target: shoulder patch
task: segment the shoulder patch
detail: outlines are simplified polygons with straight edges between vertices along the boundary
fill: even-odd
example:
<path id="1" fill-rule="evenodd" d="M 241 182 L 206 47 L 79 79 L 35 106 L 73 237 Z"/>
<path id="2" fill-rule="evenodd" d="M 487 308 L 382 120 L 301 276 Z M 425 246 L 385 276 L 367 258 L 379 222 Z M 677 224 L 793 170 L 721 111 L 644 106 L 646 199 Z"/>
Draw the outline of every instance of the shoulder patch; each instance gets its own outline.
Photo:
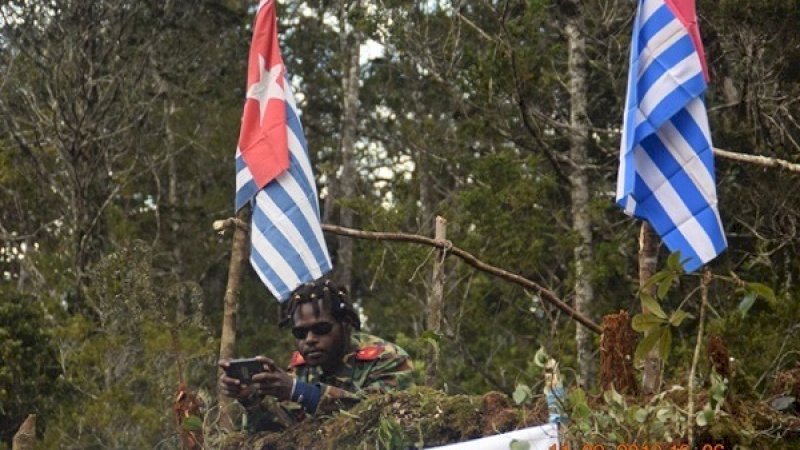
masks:
<path id="1" fill-rule="evenodd" d="M 290 367 L 296 367 L 304 365 L 306 363 L 302 355 L 299 351 L 295 351 L 292 356 L 290 364 Z"/>
<path id="2" fill-rule="evenodd" d="M 356 360 L 361 361 L 373 361 L 379 358 L 384 351 L 384 347 L 376 345 L 369 345 L 361 348 L 357 351 L 355 356 Z"/>

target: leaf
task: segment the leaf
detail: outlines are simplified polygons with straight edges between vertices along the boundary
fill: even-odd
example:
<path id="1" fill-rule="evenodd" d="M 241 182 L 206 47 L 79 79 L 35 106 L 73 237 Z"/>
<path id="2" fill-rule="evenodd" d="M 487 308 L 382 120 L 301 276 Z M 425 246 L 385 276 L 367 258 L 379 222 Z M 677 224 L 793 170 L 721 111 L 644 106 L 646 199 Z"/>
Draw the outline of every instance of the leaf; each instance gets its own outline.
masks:
<path id="1" fill-rule="evenodd" d="M 534 363 L 536 366 L 544 368 L 547 360 L 549 356 L 544 348 L 545 347 L 540 347 L 534 356 Z"/>
<path id="2" fill-rule="evenodd" d="M 645 423 L 647 419 L 648 413 L 647 409 L 645 408 L 638 408 L 635 413 L 634 416 L 635 420 L 640 423 Z"/>
<path id="3" fill-rule="evenodd" d="M 633 329 L 638 332 L 647 332 L 651 330 L 656 327 L 663 325 L 665 322 L 664 320 L 652 314 L 638 314 L 633 317 L 631 324 Z"/>
<path id="4" fill-rule="evenodd" d="M 746 294 L 740 303 L 739 302 L 738 309 L 740 313 L 741 311 L 742 317 L 745 317 L 757 298 L 757 294 L 753 292 L 749 292 L 751 293 Z"/>
<path id="5" fill-rule="evenodd" d="M 343 409 L 339 411 L 339 414 L 343 415 L 350 418 L 356 419 L 360 419 L 360 416 L 356 414 L 350 412 L 344 409 Z"/>
<path id="6" fill-rule="evenodd" d="M 676 277 L 674 274 L 668 274 L 668 276 L 658 284 L 657 297 L 661 299 L 664 299 L 672 286 Z"/>
<path id="7" fill-rule="evenodd" d="M 710 423 L 714 420 L 715 414 L 713 410 L 711 409 L 709 405 L 705 405 L 707 406 L 701 412 L 705 417 L 705 419 L 706 423 Z"/>
<path id="8" fill-rule="evenodd" d="M 674 311 L 670 317 L 669 321 L 672 326 L 677 327 L 687 318 L 692 318 L 692 315 L 684 311 L 679 309 L 679 310 Z"/>
<path id="9" fill-rule="evenodd" d="M 663 361 L 666 361 L 668 358 L 671 350 L 672 336 L 672 330 L 669 328 L 664 328 L 662 331 L 662 335 L 659 340 L 659 353 Z"/>
<path id="10" fill-rule="evenodd" d="M 530 389 L 527 385 L 522 384 L 518 384 L 512 396 L 513 399 L 517 405 L 521 405 L 532 397 L 532 393 Z"/>
<path id="11" fill-rule="evenodd" d="M 611 389 L 604 392 L 604 399 L 607 405 L 612 406 L 614 405 L 619 406 L 625 406 L 625 402 L 624 397 L 620 394 L 612 387 Z"/>
<path id="12" fill-rule="evenodd" d="M 427 330 L 421 334 L 419 339 L 427 343 L 432 347 L 435 352 L 439 352 L 439 343 L 441 339 L 441 335 L 436 333 L 431 330 Z"/>
<path id="13" fill-rule="evenodd" d="M 510 442 L 509 446 L 509 450 L 529 450 L 531 447 L 529 442 L 525 441 L 519 441 L 515 439 L 514 439 Z"/>
<path id="14" fill-rule="evenodd" d="M 680 251 L 676 251 L 669 256 L 667 260 L 667 266 L 672 272 L 677 273 L 682 273 L 683 269 L 681 262 L 681 255 Z"/>
<path id="15" fill-rule="evenodd" d="M 648 292 L 651 287 L 659 283 L 671 275 L 668 271 L 661 271 L 654 274 L 649 278 L 647 280 L 641 288 L 641 292 Z"/>
<path id="16" fill-rule="evenodd" d="M 763 284 L 755 282 L 747 282 L 746 287 L 747 291 L 756 293 L 767 300 L 771 303 L 775 303 L 776 299 L 774 292 L 771 288 Z"/>
<path id="17" fill-rule="evenodd" d="M 431 330 L 425 330 L 420 336 L 420 338 L 438 343 L 441 341 L 441 335 Z"/>
<path id="18" fill-rule="evenodd" d="M 795 397 L 789 396 L 782 396 L 775 399 L 770 402 L 770 407 L 776 410 L 781 411 L 786 410 L 795 403 L 796 400 Z"/>
<path id="19" fill-rule="evenodd" d="M 572 406 L 572 416 L 577 419 L 587 418 L 591 414 L 591 410 L 588 406 L 585 393 L 582 389 L 578 388 L 571 391 L 568 395 L 569 402 Z"/>
<path id="20" fill-rule="evenodd" d="M 182 420 L 181 426 L 184 430 L 191 431 L 198 431 L 202 429 L 203 423 L 202 419 L 197 416 L 191 415 Z"/>
<path id="21" fill-rule="evenodd" d="M 660 422 L 665 423 L 669 420 L 671 416 L 671 412 L 669 408 L 659 408 L 657 412 L 656 413 L 656 419 Z"/>
<path id="22" fill-rule="evenodd" d="M 667 316 L 657 301 L 650 295 L 646 293 L 642 293 L 641 296 L 642 308 L 644 313 L 651 313 L 660 318 L 666 320 Z"/>
<path id="23" fill-rule="evenodd" d="M 663 328 L 658 328 L 660 329 L 653 330 L 645 335 L 644 339 L 638 344 L 634 355 L 634 361 L 638 362 L 644 358 L 654 347 L 659 340 L 661 336 Z"/>
<path id="24" fill-rule="evenodd" d="M 695 419 L 698 426 L 702 427 L 707 426 L 708 422 L 705 415 L 703 411 L 699 411 L 696 415 Z"/>
<path id="25" fill-rule="evenodd" d="M 586 395 L 584 390 L 580 388 L 575 389 L 570 391 L 568 395 L 569 400 L 572 405 L 585 404 L 586 402 Z"/>
<path id="26" fill-rule="evenodd" d="M 573 417 L 576 419 L 584 419 L 590 416 L 592 412 L 591 408 L 585 403 L 576 405 L 573 409 Z"/>

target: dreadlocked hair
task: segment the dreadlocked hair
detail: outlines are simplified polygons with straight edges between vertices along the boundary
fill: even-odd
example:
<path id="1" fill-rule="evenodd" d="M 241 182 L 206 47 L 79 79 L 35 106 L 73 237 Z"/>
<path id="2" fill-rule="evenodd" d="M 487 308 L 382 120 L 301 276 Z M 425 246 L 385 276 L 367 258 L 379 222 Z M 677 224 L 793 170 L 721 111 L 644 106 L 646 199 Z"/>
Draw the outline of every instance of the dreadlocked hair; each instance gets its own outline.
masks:
<path id="1" fill-rule="evenodd" d="M 285 307 L 280 326 L 287 326 L 292 322 L 295 312 L 304 304 L 311 304 L 315 315 L 319 315 L 321 311 L 321 306 L 327 308 L 338 322 L 348 324 L 358 331 L 361 327 L 360 317 L 350 302 L 345 289 L 338 286 L 330 279 L 323 277 L 312 282 L 304 284 L 293 291 Z"/>

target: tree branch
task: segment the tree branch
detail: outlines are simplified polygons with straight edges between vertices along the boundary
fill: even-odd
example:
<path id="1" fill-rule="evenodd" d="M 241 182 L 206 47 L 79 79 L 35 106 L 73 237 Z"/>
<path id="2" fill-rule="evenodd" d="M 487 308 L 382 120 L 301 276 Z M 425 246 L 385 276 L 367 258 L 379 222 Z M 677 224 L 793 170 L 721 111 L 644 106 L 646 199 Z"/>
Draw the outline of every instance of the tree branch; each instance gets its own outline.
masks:
<path id="1" fill-rule="evenodd" d="M 713 149 L 715 155 L 725 159 L 757 165 L 764 167 L 779 167 L 793 172 L 800 173 L 800 164 L 794 163 L 784 160 L 776 158 L 757 155 L 752 155 L 733 152 L 717 148 Z"/>
<path id="2" fill-rule="evenodd" d="M 451 253 L 460 258 L 469 265 L 479 270 L 496 276 L 505 280 L 522 286 L 527 289 L 535 291 L 544 299 L 590 330 L 598 334 L 602 333 L 601 327 L 583 315 L 579 313 L 562 300 L 557 297 L 553 292 L 538 284 L 521 276 L 483 262 L 468 252 L 452 245 L 451 241 L 434 239 L 425 236 L 392 232 L 375 232 L 358 230 L 327 224 L 322 224 L 323 230 L 334 234 L 356 238 L 381 241 L 385 240 L 407 242 L 431 246 L 442 249 L 447 253 Z"/>

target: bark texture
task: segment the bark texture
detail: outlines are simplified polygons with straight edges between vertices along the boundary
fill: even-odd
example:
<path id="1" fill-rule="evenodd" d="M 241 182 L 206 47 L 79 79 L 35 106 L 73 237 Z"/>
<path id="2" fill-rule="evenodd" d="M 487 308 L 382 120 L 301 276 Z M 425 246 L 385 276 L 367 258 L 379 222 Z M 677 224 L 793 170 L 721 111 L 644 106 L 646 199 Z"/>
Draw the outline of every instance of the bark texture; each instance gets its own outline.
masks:
<path id="1" fill-rule="evenodd" d="M 235 352 L 238 303 L 242 274 L 243 264 L 248 256 L 248 249 L 247 245 L 248 229 L 241 224 L 249 223 L 251 212 L 249 206 L 245 206 L 237 213 L 232 244 L 231 258 L 229 263 L 228 280 L 224 298 L 224 311 L 222 329 L 220 341 L 220 359 L 230 359 L 234 357 Z M 230 415 L 230 407 L 232 400 L 219 392 L 218 397 L 220 408 L 220 425 L 229 430 L 233 430 L 233 424 Z"/>
<path id="2" fill-rule="evenodd" d="M 586 168 L 588 163 L 587 146 L 588 142 L 586 46 L 581 8 L 577 5 L 567 13 L 565 31 L 568 41 L 568 62 L 570 105 L 570 160 L 573 166 L 569 176 L 571 187 L 571 197 L 572 227 L 579 240 L 574 250 L 575 268 L 575 308 L 580 314 L 588 316 L 588 310 L 593 300 L 594 294 L 591 281 L 592 239 L 591 220 L 589 210 L 589 181 Z M 584 327 L 577 327 L 576 332 L 579 383 L 584 387 L 589 387 L 594 383 L 595 369 L 594 347 L 591 334 Z"/>
<path id="3" fill-rule="evenodd" d="M 426 325 L 426 329 L 440 335 L 443 312 L 444 274 L 444 267 L 446 256 L 446 248 L 441 248 L 438 253 L 438 257 L 434 260 L 432 276 L 431 290 L 428 302 Z M 436 383 L 436 376 L 438 368 L 438 364 L 439 354 L 437 346 L 433 346 L 427 356 L 426 375 L 426 385 L 430 387 L 434 387 Z M 436 216 L 435 240 L 442 241 L 446 240 L 446 235 L 447 221 L 442 217 Z"/>
<path id="4" fill-rule="evenodd" d="M 345 200 L 340 205 L 339 223 L 345 227 L 352 227 L 354 223 L 354 213 L 352 209 L 347 203 L 355 198 L 357 181 L 355 163 L 355 144 L 358 127 L 359 91 L 360 73 L 360 51 L 361 39 L 359 33 L 355 30 L 351 30 L 348 34 L 345 30 L 347 23 L 346 10 L 343 6 L 341 21 L 343 31 L 342 46 L 347 53 L 347 58 L 344 70 L 345 76 L 342 81 L 343 99 L 341 144 L 340 148 L 342 160 L 342 166 L 341 177 L 338 183 L 341 195 L 340 200 Z M 352 266 L 354 241 L 343 237 L 338 240 L 336 281 L 340 286 L 344 286 L 348 291 L 352 291 Z"/>
<path id="5" fill-rule="evenodd" d="M 641 224 L 640 235 L 639 264 L 639 281 L 642 292 L 655 297 L 656 286 L 654 285 L 645 289 L 644 285 L 656 271 L 657 267 L 658 249 L 658 237 L 652 227 L 646 221 Z M 660 384 L 661 374 L 661 361 L 658 355 L 658 350 L 654 348 L 645 358 L 644 363 L 644 369 L 642 381 L 642 389 L 644 394 L 654 394 L 658 389 Z M 643 313 L 649 312 L 643 307 Z"/>

